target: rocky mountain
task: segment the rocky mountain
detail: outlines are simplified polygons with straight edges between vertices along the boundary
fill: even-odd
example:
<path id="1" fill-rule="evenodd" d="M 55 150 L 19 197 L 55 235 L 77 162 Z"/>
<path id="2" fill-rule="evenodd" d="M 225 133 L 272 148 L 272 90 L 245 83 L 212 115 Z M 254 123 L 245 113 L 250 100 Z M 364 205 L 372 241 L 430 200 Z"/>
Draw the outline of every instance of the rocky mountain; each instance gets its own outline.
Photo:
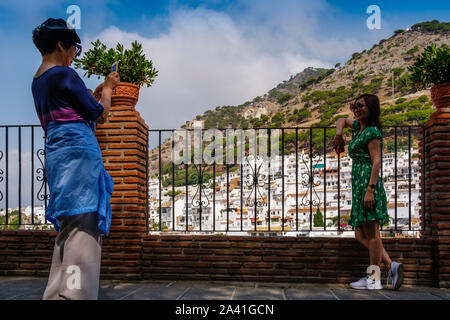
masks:
<path id="1" fill-rule="evenodd" d="M 420 125 L 427 121 L 434 108 L 431 103 L 429 90 L 417 91 L 410 78 L 408 68 L 425 47 L 433 43 L 439 46 L 450 46 L 450 23 L 434 21 L 418 23 L 406 30 L 396 30 L 390 38 L 382 40 L 369 49 L 353 53 L 350 59 L 343 65 L 337 63 L 333 69 L 325 69 L 310 67 L 278 85 L 262 96 L 237 106 L 220 106 L 205 112 L 194 119 L 186 122 L 182 127 L 189 128 L 193 126 L 194 121 L 202 121 L 204 128 L 263 128 L 334 126 L 338 117 L 353 117 L 348 104 L 363 92 L 377 94 L 380 100 L 382 112 L 381 118 L 384 126 L 405 125 Z M 313 139 L 323 144 L 323 133 L 316 133 Z M 334 130 L 328 130 L 327 139 L 334 137 Z M 170 141 L 166 140 L 163 145 L 163 149 L 169 149 Z"/>
<path id="2" fill-rule="evenodd" d="M 192 120 L 187 122 L 183 127 L 191 127 L 195 120 L 203 120 L 205 128 L 220 127 L 245 127 L 278 126 L 313 125 L 318 122 L 322 125 L 329 125 L 335 121 L 336 116 L 351 114 L 347 103 L 358 95 L 365 92 L 377 94 L 386 109 L 394 103 L 396 99 L 404 97 L 408 100 L 423 94 L 428 95 L 430 91 L 426 90 L 418 95 L 413 84 L 409 79 L 408 66 L 412 64 L 415 58 L 427 46 L 434 42 L 438 47 L 445 45 L 450 45 L 450 38 L 449 23 L 442 23 L 435 21 L 415 24 L 409 30 L 397 30 L 390 38 L 382 40 L 369 49 L 353 53 L 352 57 L 342 66 L 338 62 L 333 69 L 324 69 L 309 67 L 272 89 L 262 97 L 257 97 L 238 106 L 222 106 L 208 111 Z M 412 124 L 423 123 L 425 119 L 408 119 L 404 122 L 387 117 L 388 125 L 399 124 Z M 335 115 L 331 118 L 327 115 Z M 398 111 L 409 111 L 406 109 Z"/>

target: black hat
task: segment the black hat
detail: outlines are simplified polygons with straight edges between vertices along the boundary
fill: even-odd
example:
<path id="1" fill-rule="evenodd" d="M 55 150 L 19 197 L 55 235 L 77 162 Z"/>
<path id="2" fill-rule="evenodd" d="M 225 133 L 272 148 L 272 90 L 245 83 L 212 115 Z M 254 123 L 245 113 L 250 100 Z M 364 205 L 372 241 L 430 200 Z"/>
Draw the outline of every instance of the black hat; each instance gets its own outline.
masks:
<path id="1" fill-rule="evenodd" d="M 76 32 L 71 25 L 67 23 L 64 19 L 59 19 L 49 18 L 44 22 L 33 30 L 33 34 L 52 30 L 67 30 L 68 34 L 72 36 L 75 43 L 81 43 L 81 41 L 79 37 Z"/>

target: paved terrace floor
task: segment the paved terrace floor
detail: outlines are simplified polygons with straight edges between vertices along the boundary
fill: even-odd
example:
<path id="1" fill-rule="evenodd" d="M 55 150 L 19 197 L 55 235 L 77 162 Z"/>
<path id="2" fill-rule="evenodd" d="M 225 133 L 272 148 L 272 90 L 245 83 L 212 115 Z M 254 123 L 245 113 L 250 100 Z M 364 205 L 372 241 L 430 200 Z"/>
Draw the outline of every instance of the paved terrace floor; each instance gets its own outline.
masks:
<path id="1" fill-rule="evenodd" d="M 450 300 L 450 289 L 442 289 L 430 287 L 404 286 L 398 291 L 388 289 L 372 291 L 352 289 L 345 285 L 339 284 L 332 285 L 328 284 L 297 284 L 256 282 L 184 281 L 150 281 L 130 282 L 106 280 L 100 280 L 99 299 L 104 300 Z M 47 282 L 47 278 L 13 277 L 0 277 L 0 300 L 41 300 Z"/>

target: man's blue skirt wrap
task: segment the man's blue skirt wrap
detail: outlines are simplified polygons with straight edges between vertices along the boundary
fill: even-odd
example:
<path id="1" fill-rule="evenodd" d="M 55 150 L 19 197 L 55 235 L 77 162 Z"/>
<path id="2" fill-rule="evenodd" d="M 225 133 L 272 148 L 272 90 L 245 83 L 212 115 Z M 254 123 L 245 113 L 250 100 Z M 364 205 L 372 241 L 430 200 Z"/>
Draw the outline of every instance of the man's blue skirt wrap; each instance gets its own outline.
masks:
<path id="1" fill-rule="evenodd" d="M 50 197 L 46 211 L 46 219 L 54 224 L 56 232 L 60 229 L 58 218 L 90 212 L 98 212 L 98 227 L 104 235 L 108 235 L 111 222 L 112 211 L 110 204 L 114 183 L 112 178 L 105 170 L 99 145 L 94 133 L 95 127 L 95 122 L 63 122 L 51 121 L 47 128 L 46 151 L 46 176 L 49 189 Z"/>

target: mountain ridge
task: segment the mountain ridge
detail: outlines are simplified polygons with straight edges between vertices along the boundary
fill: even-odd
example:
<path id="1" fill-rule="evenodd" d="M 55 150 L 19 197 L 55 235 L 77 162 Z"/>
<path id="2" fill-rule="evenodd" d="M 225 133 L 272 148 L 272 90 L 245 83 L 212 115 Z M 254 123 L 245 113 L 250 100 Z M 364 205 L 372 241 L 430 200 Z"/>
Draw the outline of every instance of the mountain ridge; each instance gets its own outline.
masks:
<path id="1" fill-rule="evenodd" d="M 368 92 L 379 95 L 381 107 L 381 119 L 384 126 L 407 125 L 420 125 L 426 122 L 435 110 L 430 99 L 430 89 L 417 91 L 409 76 L 408 68 L 425 47 L 434 42 L 438 47 L 445 45 L 450 46 L 450 23 L 434 21 L 418 23 L 406 30 L 396 30 L 390 38 L 381 40 L 368 49 L 353 53 L 351 58 L 343 65 L 337 63 L 334 69 L 308 67 L 270 90 L 263 96 L 259 96 L 238 106 L 223 106 L 210 110 L 185 123 L 181 128 L 192 128 L 195 121 L 201 121 L 205 129 L 214 128 L 245 128 L 317 127 L 333 127 L 338 118 L 351 116 L 349 105 L 359 94 Z M 170 162 L 171 139 L 167 138 L 161 145 L 163 162 Z M 314 147 L 322 148 L 324 139 L 322 130 L 312 130 Z M 384 131 L 386 150 L 391 150 L 394 146 L 394 130 Z M 150 168 L 154 173 L 158 164 L 158 148 L 151 150 Z M 287 131 L 286 145 L 292 150 L 294 136 Z M 326 133 L 326 144 L 331 140 L 335 133 L 334 129 L 328 129 Z M 408 144 L 404 137 L 399 137 L 398 146 L 404 149 Z M 310 139 L 305 132 L 301 132 L 298 138 L 302 141 Z M 349 137 L 350 132 L 344 128 L 344 136 Z M 391 94 L 394 86 L 394 95 Z"/>
<path id="2" fill-rule="evenodd" d="M 227 106 L 217 107 L 213 110 L 208 110 L 185 123 L 181 128 L 188 128 L 193 126 L 194 121 L 202 121 L 205 128 L 212 128 L 239 127 L 243 128 L 268 126 L 272 124 L 281 126 L 312 125 L 322 118 L 323 114 L 331 109 L 332 113 L 349 114 L 348 102 L 359 94 L 366 92 L 377 94 L 382 104 L 392 100 L 392 71 L 394 75 L 394 99 L 416 92 L 414 87 L 409 78 L 407 67 L 413 63 L 416 56 L 428 45 L 434 42 L 438 47 L 442 45 L 450 45 L 449 34 L 449 23 L 441 23 L 436 20 L 416 24 L 406 30 L 396 30 L 390 38 L 381 40 L 370 49 L 353 53 L 351 58 L 343 65 L 337 63 L 334 69 L 308 67 L 289 79 L 282 82 L 262 96 L 257 97 L 238 106 Z M 344 99 L 329 99 L 328 104 L 326 98 L 337 90 L 342 91 L 337 96 Z M 295 120 L 293 109 L 300 110 L 306 107 L 310 113 L 305 110 Z M 279 115 L 272 121 L 277 112 L 284 113 L 285 117 L 281 122 Z M 322 121 L 321 124 L 330 125 L 329 121 Z M 422 92 L 429 96 L 429 90 Z M 338 108 L 337 103 L 342 104 Z"/>

